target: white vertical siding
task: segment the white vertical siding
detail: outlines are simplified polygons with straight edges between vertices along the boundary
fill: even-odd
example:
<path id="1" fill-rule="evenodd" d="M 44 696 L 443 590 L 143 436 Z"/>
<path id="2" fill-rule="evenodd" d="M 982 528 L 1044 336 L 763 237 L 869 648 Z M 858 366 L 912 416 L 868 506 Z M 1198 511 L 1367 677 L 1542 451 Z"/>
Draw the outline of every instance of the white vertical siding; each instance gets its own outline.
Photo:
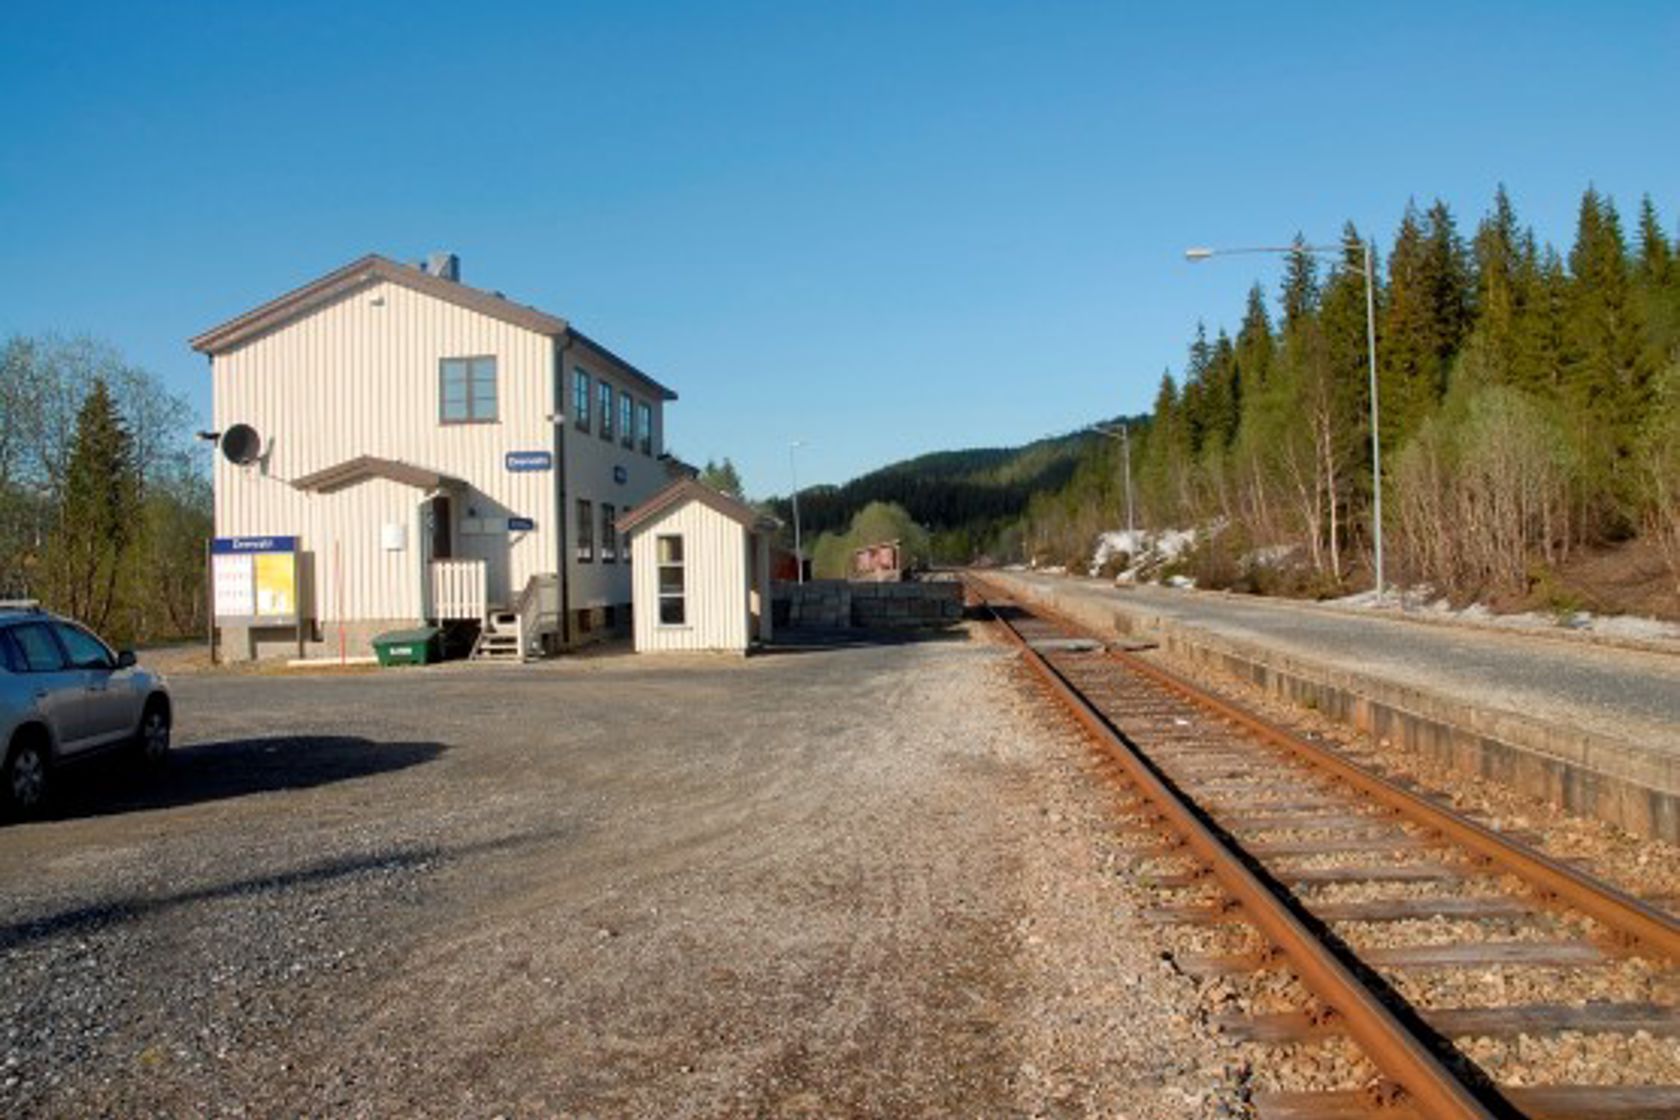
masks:
<path id="1" fill-rule="evenodd" d="M 631 543 L 634 551 L 634 611 L 635 647 L 639 652 L 720 650 L 745 651 L 749 644 L 748 570 L 749 533 L 741 524 L 700 503 L 689 501 L 654 521 L 639 527 Z M 686 622 L 680 627 L 659 624 L 657 573 L 657 537 L 676 533 L 684 537 L 686 608 Z"/>
<path id="2" fill-rule="evenodd" d="M 453 533 L 456 556 L 480 556 L 491 562 L 491 599 L 505 601 L 533 574 L 556 571 L 559 546 L 555 472 L 508 473 L 503 458 L 508 451 L 554 450 L 554 352 L 551 338 L 401 286 L 380 280 L 213 359 L 214 425 L 253 424 L 271 451 L 265 469 L 236 467 L 217 457 L 214 474 L 217 535 L 300 535 L 300 547 L 314 555 L 314 617 L 358 619 L 417 618 L 422 608 L 418 507 L 425 495 L 413 488 L 381 480 L 363 482 L 331 494 L 305 494 L 288 482 L 363 454 L 394 459 L 463 479 L 473 491 L 453 498 L 456 518 L 531 517 L 537 528 L 524 534 L 474 537 Z M 497 357 L 498 423 L 449 425 L 440 423 L 440 359 L 483 355 Z M 406 549 L 391 553 L 380 547 L 381 526 L 392 522 L 406 525 Z M 342 565 L 334 565 L 335 544 L 342 552 Z"/>

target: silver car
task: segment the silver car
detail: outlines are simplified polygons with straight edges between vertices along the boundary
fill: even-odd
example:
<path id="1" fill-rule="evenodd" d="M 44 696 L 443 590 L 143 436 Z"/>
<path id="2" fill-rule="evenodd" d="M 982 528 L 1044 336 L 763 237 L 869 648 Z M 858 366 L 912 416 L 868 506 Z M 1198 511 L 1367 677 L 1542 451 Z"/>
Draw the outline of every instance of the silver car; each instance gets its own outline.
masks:
<path id="1" fill-rule="evenodd" d="M 125 747 L 149 765 L 161 765 L 169 751 L 173 709 L 163 678 L 138 666 L 132 651 L 115 652 L 85 627 L 27 605 L 0 605 L 0 743 L 5 749 L 0 795 L 6 810 L 26 816 L 43 805 L 59 765 Z"/>

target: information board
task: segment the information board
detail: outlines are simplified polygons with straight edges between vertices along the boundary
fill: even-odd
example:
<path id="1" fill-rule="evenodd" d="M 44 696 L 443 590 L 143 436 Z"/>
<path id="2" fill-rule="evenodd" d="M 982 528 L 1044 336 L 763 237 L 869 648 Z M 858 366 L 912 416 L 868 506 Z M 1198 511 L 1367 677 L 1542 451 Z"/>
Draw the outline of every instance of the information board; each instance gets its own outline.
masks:
<path id="1" fill-rule="evenodd" d="M 214 610 L 217 621 L 237 620 L 262 625 L 292 625 L 298 620 L 297 587 L 297 537 L 218 537 L 211 542 L 211 560 Z"/>

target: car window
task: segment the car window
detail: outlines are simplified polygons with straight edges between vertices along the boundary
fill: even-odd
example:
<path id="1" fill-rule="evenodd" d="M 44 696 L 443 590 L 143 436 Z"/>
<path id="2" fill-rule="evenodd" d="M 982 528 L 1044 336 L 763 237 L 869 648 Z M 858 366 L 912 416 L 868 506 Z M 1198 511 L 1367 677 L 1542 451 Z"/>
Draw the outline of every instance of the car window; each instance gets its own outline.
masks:
<path id="1" fill-rule="evenodd" d="M 9 629 L 0 629 L 0 667 L 14 674 L 28 671 L 22 654 L 10 634 Z"/>
<path id="2" fill-rule="evenodd" d="M 26 672 L 53 672 L 67 667 L 63 652 L 47 625 L 40 623 L 27 623 L 13 627 L 10 632 Z"/>
<path id="3" fill-rule="evenodd" d="M 79 627 L 63 623 L 55 623 L 54 627 L 61 642 L 68 654 L 70 664 L 77 668 L 90 669 L 108 669 L 114 667 L 114 658 L 104 644 L 92 635 Z"/>

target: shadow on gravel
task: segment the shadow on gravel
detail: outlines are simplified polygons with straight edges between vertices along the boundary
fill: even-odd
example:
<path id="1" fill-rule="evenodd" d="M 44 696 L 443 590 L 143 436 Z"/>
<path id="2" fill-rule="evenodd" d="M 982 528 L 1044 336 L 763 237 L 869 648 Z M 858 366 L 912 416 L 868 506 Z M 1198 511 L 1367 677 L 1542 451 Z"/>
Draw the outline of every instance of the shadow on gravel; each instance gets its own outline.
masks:
<path id="1" fill-rule="evenodd" d="M 755 651 L 756 656 L 811 653 L 863 647 L 894 646 L 930 643 L 961 643 L 969 640 L 967 633 L 961 629 L 927 630 L 870 630 L 849 628 L 841 629 L 778 629 L 772 643 Z"/>
<path id="2" fill-rule="evenodd" d="M 0 926 L 0 952 L 54 936 L 85 932 L 139 919 L 167 910 L 198 903 L 255 896 L 326 884 L 359 876 L 382 877 L 426 870 L 442 862 L 536 845 L 566 836 L 564 831 L 553 830 L 490 839 L 452 847 L 415 846 L 326 860 L 300 868 L 158 896 L 136 896 L 96 903 L 52 915 Z"/>
<path id="3" fill-rule="evenodd" d="M 382 743 L 352 736 L 288 736 L 201 743 L 172 750 L 166 765 L 154 773 L 122 760 L 107 757 L 65 767 L 56 773 L 53 801 L 39 819 L 58 820 L 177 807 L 271 791 L 306 788 L 397 771 L 433 760 L 447 748 L 434 742 Z"/>

